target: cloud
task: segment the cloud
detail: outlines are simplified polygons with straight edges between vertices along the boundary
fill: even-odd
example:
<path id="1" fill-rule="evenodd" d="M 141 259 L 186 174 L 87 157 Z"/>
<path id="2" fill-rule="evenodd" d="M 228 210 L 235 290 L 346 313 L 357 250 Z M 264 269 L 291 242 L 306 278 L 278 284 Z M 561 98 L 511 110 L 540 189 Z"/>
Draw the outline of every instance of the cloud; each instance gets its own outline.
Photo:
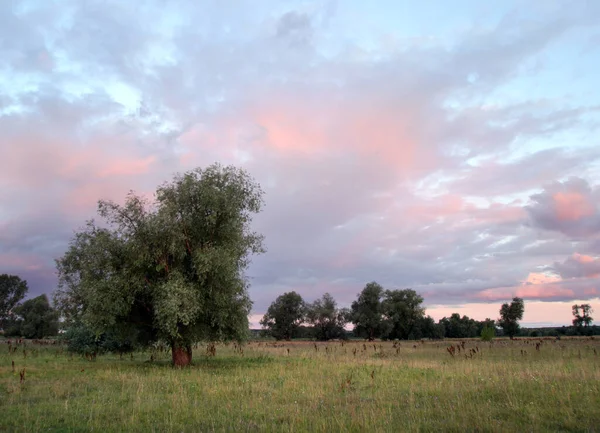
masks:
<path id="1" fill-rule="evenodd" d="M 595 254 L 598 209 L 593 167 L 600 159 L 595 143 L 586 141 L 599 112 L 592 98 L 579 99 L 564 92 L 546 98 L 544 86 L 567 89 L 561 68 L 545 67 L 544 58 L 568 65 L 553 49 L 572 37 L 586 39 L 597 24 L 589 5 L 567 5 L 520 13 L 502 12 L 479 26 L 469 17 L 467 27 L 448 16 L 449 34 L 403 34 L 406 29 L 384 23 L 366 24 L 371 9 L 332 2 L 295 3 L 263 2 L 231 11 L 215 3 L 148 1 L 141 7 L 115 1 L 63 2 L 60 8 L 31 0 L 14 9 L 0 4 L 0 122 L 2 154 L 0 161 L 0 202 L 11 204 L 0 209 L 0 268 L 31 277 L 34 295 L 53 285 L 53 259 L 62 254 L 73 231 L 94 214 L 98 198 L 121 200 L 130 189 L 146 194 L 178 172 L 217 161 L 243 166 L 264 186 L 267 206 L 254 225 L 266 238 L 268 253 L 255 259 L 249 272 L 255 315 L 265 311 L 269 303 L 284 291 L 296 290 L 311 301 L 329 290 L 343 306 L 351 302 L 367 281 L 375 279 L 388 288 L 414 287 L 431 303 L 484 300 L 492 302 L 520 291 L 532 299 L 556 300 L 591 293 L 593 274 L 565 276 L 569 281 L 541 281 L 537 275 L 577 251 Z M 527 87 L 531 73 L 540 84 L 537 93 Z M 543 185 L 549 185 L 525 206 L 523 202 Z M 558 181 L 576 173 L 580 180 Z"/>
<path id="2" fill-rule="evenodd" d="M 579 254 L 575 253 L 563 262 L 555 262 L 551 269 L 553 270 L 564 279 L 573 278 L 596 278 L 600 277 L 600 258 L 587 255 Z"/>
<path id="3" fill-rule="evenodd" d="M 589 185 L 586 180 L 576 177 L 572 177 L 563 182 L 555 182 L 546 186 L 543 192 L 531 196 L 531 203 L 527 208 L 533 226 L 548 230 L 556 231 L 572 237 L 580 237 L 600 234 L 600 210 L 598 206 L 600 195 L 600 189 Z"/>
<path id="4" fill-rule="evenodd" d="M 537 285 L 550 283 L 560 281 L 560 278 L 554 275 L 550 275 L 545 273 L 531 272 L 523 283 L 525 285 Z"/>
<path id="5" fill-rule="evenodd" d="M 535 190 L 545 183 L 548 178 L 559 178 L 576 170 L 584 170 L 591 160 L 597 159 L 600 152 L 596 149 L 575 150 L 557 147 L 536 151 L 517 159 L 506 160 L 506 156 L 498 155 L 483 159 L 473 164 L 469 164 L 462 168 L 458 178 L 451 183 L 452 190 L 466 194 L 482 196 L 499 196 L 518 193 L 531 190 Z M 504 179 L 510 179 L 510 181 L 500 181 Z M 570 116 L 566 116 L 566 122 Z"/>
<path id="6" fill-rule="evenodd" d="M 589 278 L 574 278 L 566 280 L 555 280 L 549 279 L 543 282 L 533 283 L 527 283 L 512 287 L 496 287 L 480 291 L 474 298 L 480 301 L 502 301 L 507 300 L 515 296 L 523 298 L 527 300 L 568 301 L 574 299 L 591 299 L 597 297 L 600 293 L 600 278 L 593 277 Z"/>
<path id="7" fill-rule="evenodd" d="M 307 14 L 294 11 L 290 11 L 281 16 L 278 21 L 276 31 L 276 36 L 285 40 L 292 46 L 301 46 L 310 44 L 313 36 L 312 25 L 310 17 Z"/>

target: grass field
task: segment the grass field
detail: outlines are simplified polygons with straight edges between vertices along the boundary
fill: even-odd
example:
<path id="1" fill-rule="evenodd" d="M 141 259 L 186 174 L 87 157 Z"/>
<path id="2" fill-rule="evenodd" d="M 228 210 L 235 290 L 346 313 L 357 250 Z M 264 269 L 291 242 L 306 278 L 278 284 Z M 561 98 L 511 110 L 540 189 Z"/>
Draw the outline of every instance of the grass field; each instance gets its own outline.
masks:
<path id="1" fill-rule="evenodd" d="M 93 431 L 110 432 L 299 431 L 322 432 L 357 431 L 600 431 L 600 339 L 580 339 L 544 340 L 536 350 L 539 339 L 513 341 L 496 339 L 492 344 L 470 339 L 452 358 L 446 347 L 460 344 L 456 341 L 395 343 L 332 342 L 248 343 L 241 351 L 233 346 L 217 346 L 216 357 L 206 356 L 204 347 L 195 348 L 193 367 L 173 370 L 168 352 L 140 352 L 122 357 L 109 355 L 90 361 L 68 354 L 59 346 L 44 346 L 30 343 L 9 354 L 8 345 L 0 339 L 0 431 L 31 432 L 44 431 L 66 432 Z M 24 368 L 26 376 L 21 384 L 20 373 Z"/>

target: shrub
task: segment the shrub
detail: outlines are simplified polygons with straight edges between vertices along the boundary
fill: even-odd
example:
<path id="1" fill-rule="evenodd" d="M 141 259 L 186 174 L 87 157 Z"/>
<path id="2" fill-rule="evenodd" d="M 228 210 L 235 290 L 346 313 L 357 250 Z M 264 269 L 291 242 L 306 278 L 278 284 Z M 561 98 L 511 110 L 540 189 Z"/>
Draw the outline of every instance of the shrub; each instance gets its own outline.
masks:
<path id="1" fill-rule="evenodd" d="M 495 331 L 494 327 L 486 326 L 482 329 L 481 334 L 481 339 L 484 341 L 491 341 L 495 336 Z"/>
<path id="2" fill-rule="evenodd" d="M 131 352 L 135 349 L 130 340 L 118 338 L 116 334 L 108 332 L 97 335 L 88 328 L 82 324 L 75 324 L 67 329 L 62 338 L 67 341 L 69 351 L 86 356 L 94 356 L 108 352 L 117 353 L 121 354 Z"/>

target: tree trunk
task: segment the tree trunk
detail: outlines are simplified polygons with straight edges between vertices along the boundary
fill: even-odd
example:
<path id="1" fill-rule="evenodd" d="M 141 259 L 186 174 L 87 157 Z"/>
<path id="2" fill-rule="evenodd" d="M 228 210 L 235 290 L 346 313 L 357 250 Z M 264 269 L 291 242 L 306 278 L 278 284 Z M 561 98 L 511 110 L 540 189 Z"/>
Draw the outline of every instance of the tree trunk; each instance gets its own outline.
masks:
<path id="1" fill-rule="evenodd" d="M 176 343 L 172 343 L 172 360 L 173 366 L 179 367 L 183 367 L 187 366 L 191 363 L 192 357 L 192 350 L 191 345 L 183 345 Z"/>

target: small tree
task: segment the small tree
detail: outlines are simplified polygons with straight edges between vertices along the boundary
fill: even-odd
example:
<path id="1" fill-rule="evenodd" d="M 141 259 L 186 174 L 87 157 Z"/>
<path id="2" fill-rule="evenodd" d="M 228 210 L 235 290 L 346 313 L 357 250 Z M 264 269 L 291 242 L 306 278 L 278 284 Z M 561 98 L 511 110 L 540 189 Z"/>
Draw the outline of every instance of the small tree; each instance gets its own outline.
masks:
<path id="1" fill-rule="evenodd" d="M 46 337 L 58 335 L 58 312 L 51 307 L 47 296 L 45 294 L 29 300 L 14 308 L 14 312 L 16 316 L 15 324 L 20 336 L 27 338 L 36 338 L 38 339 Z"/>
<path id="2" fill-rule="evenodd" d="M 85 229 L 76 234 L 64 256 L 57 261 L 59 284 L 55 299 L 67 321 L 82 323 L 98 334 L 110 331 L 140 345 L 148 345 L 163 339 L 171 346 L 173 365 L 187 366 L 192 360 L 192 344 L 199 341 L 244 340 L 248 335 L 248 316 L 251 305 L 247 290 L 248 283 L 244 273 L 251 254 L 263 252 L 261 236 L 251 231 L 252 215 L 260 211 L 262 204 L 262 192 L 258 184 L 243 170 L 216 164 L 206 169 L 198 169 L 176 176 L 174 180 L 158 187 L 153 203 L 130 192 L 123 206 L 107 201 L 99 201 L 99 213 L 106 223 L 100 226 L 90 221 Z"/>
<path id="3" fill-rule="evenodd" d="M 375 282 L 369 282 L 358 296 L 358 299 L 351 304 L 350 320 L 355 325 L 354 334 L 361 337 L 366 338 L 371 341 L 382 336 L 384 329 L 384 317 L 382 311 L 382 298 L 384 291 L 383 287 Z"/>
<path id="4" fill-rule="evenodd" d="M 260 322 L 263 327 L 268 329 L 270 335 L 279 340 L 283 339 L 288 340 L 296 336 L 299 327 L 304 321 L 306 307 L 304 301 L 300 295 L 294 291 L 279 296 L 270 306 Z"/>
<path id="5" fill-rule="evenodd" d="M 578 328 L 580 328 L 583 326 L 587 327 L 594 321 L 590 314 L 594 312 L 592 308 L 589 304 L 584 304 L 578 305 L 576 304 L 572 306 L 572 312 L 574 317 L 573 321 L 573 325 Z"/>
<path id="6" fill-rule="evenodd" d="M 9 319 L 12 313 L 12 311 L 24 297 L 28 290 L 27 282 L 14 275 L 2 274 L 0 277 L 0 328 L 6 328 Z"/>
<path id="7" fill-rule="evenodd" d="M 336 338 L 346 338 L 346 334 L 344 327 L 348 320 L 349 312 L 347 309 L 338 309 L 336 301 L 329 293 L 325 293 L 322 298 L 315 301 L 307 307 L 307 320 L 313 326 L 315 338 L 320 341 L 324 341 Z"/>
<path id="8" fill-rule="evenodd" d="M 500 318 L 498 321 L 499 326 L 503 329 L 505 335 L 508 335 L 512 339 L 518 334 L 519 328 L 519 322 L 522 318 L 524 313 L 524 300 L 518 297 L 515 297 L 510 304 L 506 303 L 501 306 L 500 313 Z"/>

